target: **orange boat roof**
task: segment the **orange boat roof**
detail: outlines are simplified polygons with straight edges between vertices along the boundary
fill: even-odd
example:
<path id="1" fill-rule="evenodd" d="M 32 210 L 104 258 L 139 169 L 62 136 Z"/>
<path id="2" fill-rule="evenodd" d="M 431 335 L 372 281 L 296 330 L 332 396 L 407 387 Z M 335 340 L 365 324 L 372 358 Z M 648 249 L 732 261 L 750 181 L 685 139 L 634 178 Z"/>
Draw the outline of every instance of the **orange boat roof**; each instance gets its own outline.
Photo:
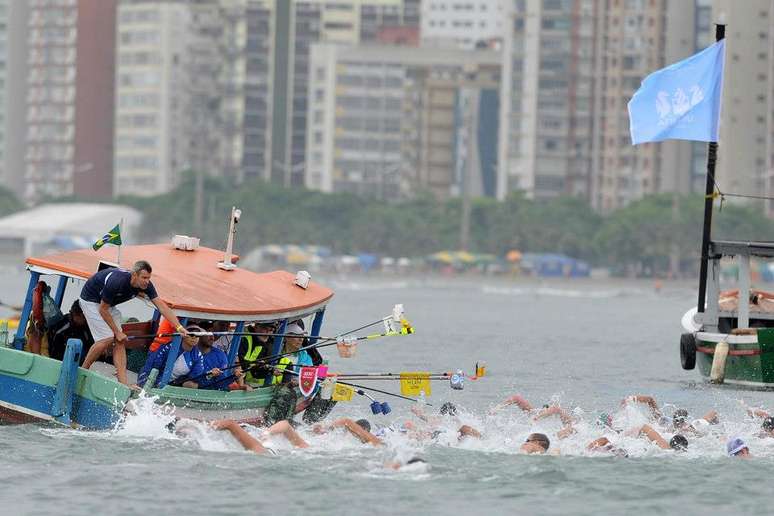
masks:
<path id="1" fill-rule="evenodd" d="M 295 275 L 285 271 L 278 271 L 261 274 L 238 268 L 229 272 L 216 267 L 223 258 L 223 252 L 202 247 L 194 251 L 177 250 L 169 244 L 149 245 L 121 246 L 121 266 L 128 268 L 137 260 L 147 260 L 153 268 L 152 281 L 162 299 L 180 315 L 185 316 L 214 318 L 224 320 L 259 320 L 278 319 L 311 313 L 324 306 L 333 297 L 333 291 L 323 286 L 310 281 L 307 290 L 294 284 Z M 78 250 L 41 257 L 30 257 L 26 261 L 30 269 L 45 274 L 55 274 L 87 279 L 98 270 L 101 261 L 115 263 L 116 249 L 105 246 L 96 252 L 90 249 Z"/>

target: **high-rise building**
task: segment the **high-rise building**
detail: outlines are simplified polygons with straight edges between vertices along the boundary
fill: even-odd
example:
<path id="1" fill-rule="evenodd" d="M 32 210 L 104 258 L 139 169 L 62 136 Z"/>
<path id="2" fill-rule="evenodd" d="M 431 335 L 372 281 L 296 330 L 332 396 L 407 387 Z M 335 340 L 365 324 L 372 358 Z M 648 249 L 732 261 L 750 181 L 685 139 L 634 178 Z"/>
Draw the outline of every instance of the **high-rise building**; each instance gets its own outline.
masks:
<path id="1" fill-rule="evenodd" d="M 486 42 L 493 39 L 501 39 L 509 25 L 507 16 L 509 0 L 426 0 L 421 7 L 421 40 L 424 45 L 436 45 L 451 44 L 459 48 L 471 49 L 482 42 Z"/>
<path id="2" fill-rule="evenodd" d="M 351 192 L 384 199 L 395 199 L 411 195 L 418 191 L 429 191 L 441 199 L 456 195 L 466 186 L 473 195 L 494 194 L 496 143 L 491 137 L 497 130 L 497 103 L 500 57 L 497 52 L 486 50 L 472 52 L 453 49 L 435 49 L 372 45 L 314 44 L 310 56 L 309 117 L 307 139 L 307 187 L 330 192 Z M 464 177 L 471 180 L 463 186 Z"/>
<path id="3" fill-rule="evenodd" d="M 309 85 L 309 51 L 312 44 L 318 42 L 329 42 L 355 44 L 375 40 L 381 27 L 406 25 L 419 26 L 419 0 L 299 0 L 292 2 L 288 0 L 276 0 L 272 19 L 274 39 L 272 43 L 271 108 L 271 141 L 269 162 L 270 169 L 264 172 L 264 177 L 288 186 L 305 184 L 306 171 L 307 97 Z"/>
<path id="4" fill-rule="evenodd" d="M 112 141 L 115 0 L 29 0 L 28 5 L 28 68 L 26 104 L 27 128 L 25 148 L 24 195 L 30 201 L 47 196 L 53 197 L 75 195 L 110 197 L 111 193 L 112 159 Z"/>
<path id="5" fill-rule="evenodd" d="M 718 155 L 715 178 L 721 190 L 731 193 L 756 195 L 762 192 L 769 196 L 774 195 L 774 120 L 774 3 L 769 0 L 752 0 L 745 2 L 735 2 L 724 0 L 715 0 L 713 4 L 713 19 L 726 21 L 726 55 Z M 774 215 L 774 202 L 768 201 L 766 205 L 767 214 Z"/>
<path id="6" fill-rule="evenodd" d="M 691 179 L 692 146 L 689 142 L 670 141 L 632 146 L 630 136 L 627 103 L 641 84 L 643 78 L 650 73 L 693 54 L 695 47 L 695 3 L 670 0 L 627 0 L 612 2 L 607 9 L 599 10 L 600 15 L 597 32 L 597 93 L 595 109 L 593 164 L 591 203 L 598 211 L 607 212 L 621 207 L 648 194 L 663 192 L 689 192 Z"/>
<path id="7" fill-rule="evenodd" d="M 21 198 L 24 190 L 26 119 L 26 104 L 24 100 L 26 96 L 28 72 L 27 51 L 29 6 L 27 2 L 15 2 L 3 0 L 0 5 L 0 104 L 2 111 L 0 118 L 0 163 L 2 174 L 3 184 Z"/>
<path id="8" fill-rule="evenodd" d="M 117 195 L 154 195 L 168 191 L 178 184 L 182 170 L 191 166 L 187 153 L 190 148 L 186 123 L 190 121 L 186 111 L 190 104 L 190 59 L 189 46 L 191 38 L 190 11 L 188 3 L 182 0 L 162 3 L 136 0 L 122 2 L 118 7 L 115 128 L 114 188 Z"/>
<path id="9" fill-rule="evenodd" d="M 587 199 L 596 209 L 605 212 L 621 207 L 647 194 L 668 191 L 690 192 L 693 151 L 690 143 L 674 141 L 633 147 L 630 141 L 627 103 L 647 74 L 692 54 L 695 48 L 695 10 L 693 2 L 674 0 L 514 0 L 511 6 L 512 30 L 505 33 L 501 101 L 498 195 L 502 199 L 509 191 L 520 190 L 537 199 L 569 194 Z"/>
<path id="10" fill-rule="evenodd" d="M 504 17 L 512 21 L 503 41 L 503 75 L 501 85 L 498 197 L 503 199 L 509 191 L 519 190 L 531 197 L 544 198 L 567 194 L 587 197 L 589 192 L 592 147 L 591 143 L 594 101 L 595 27 L 598 17 L 595 0 L 521 0 L 512 2 L 512 11 Z"/>

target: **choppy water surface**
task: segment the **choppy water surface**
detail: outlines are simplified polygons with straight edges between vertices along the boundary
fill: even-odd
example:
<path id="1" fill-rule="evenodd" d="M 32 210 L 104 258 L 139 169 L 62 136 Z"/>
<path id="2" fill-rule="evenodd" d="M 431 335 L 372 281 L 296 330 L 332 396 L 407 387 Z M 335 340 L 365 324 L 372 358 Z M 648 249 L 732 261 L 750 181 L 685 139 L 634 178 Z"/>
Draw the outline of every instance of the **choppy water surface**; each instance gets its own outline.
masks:
<path id="1" fill-rule="evenodd" d="M 270 443 L 280 454 L 266 458 L 243 451 L 229 436 L 201 428 L 185 439 L 171 435 L 163 428 L 170 416 L 146 410 L 128 420 L 125 427 L 109 433 L 91 433 L 32 426 L 0 427 L 0 506 L 5 514 L 233 514 L 249 512 L 283 514 L 397 514 L 414 512 L 495 514 L 706 513 L 768 513 L 766 480 L 774 476 L 774 440 L 756 437 L 760 423 L 747 418 L 742 403 L 774 410 L 771 394 L 710 388 L 700 382 L 698 372 L 683 372 L 678 362 L 679 317 L 695 300 L 694 285 L 668 286 L 658 295 L 645 283 L 562 282 L 545 284 L 464 280 L 391 281 L 359 278 L 329 280 L 338 293 L 327 314 L 325 335 L 347 330 L 389 314 L 394 303 L 403 303 L 417 334 L 362 343 L 355 358 L 343 360 L 328 351 L 333 370 L 353 373 L 411 370 L 445 371 L 460 368 L 472 373 L 476 360 L 488 362 L 488 377 L 466 382 L 465 391 L 451 391 L 445 383 L 434 383 L 429 413 L 448 400 L 463 408 L 458 420 L 443 423 L 450 431 L 432 444 L 419 444 L 400 433 L 390 434 L 386 449 L 372 449 L 343 434 L 314 435 L 302 429 L 312 448 L 296 451 L 277 438 Z M 606 434 L 629 451 L 630 458 L 596 456 L 586 451 L 585 444 L 604 433 L 592 423 L 600 411 L 616 412 L 616 425 L 630 427 L 647 421 L 645 408 L 620 408 L 621 398 L 630 393 L 654 394 L 668 416 L 675 407 L 687 407 L 694 418 L 715 407 L 723 420 L 701 436 L 692 436 L 688 453 L 665 452 L 639 439 Z M 535 422 L 516 408 L 489 415 L 490 407 L 514 392 L 522 394 L 536 405 L 555 400 L 579 417 L 578 433 L 563 442 L 554 438 L 561 424 L 553 419 Z M 394 407 L 390 416 L 372 416 L 365 397 L 337 407 L 333 415 L 363 417 L 382 425 L 411 419 L 407 402 L 376 396 Z M 547 432 L 561 456 L 522 456 L 515 451 L 531 431 Z M 732 434 L 746 438 L 755 458 L 745 461 L 725 457 L 725 440 Z M 384 467 L 384 462 L 421 455 L 429 464 L 395 472 Z M 452 433 L 463 422 L 482 430 L 484 439 L 458 443 Z M 397 390 L 396 383 L 382 382 L 379 387 Z"/>

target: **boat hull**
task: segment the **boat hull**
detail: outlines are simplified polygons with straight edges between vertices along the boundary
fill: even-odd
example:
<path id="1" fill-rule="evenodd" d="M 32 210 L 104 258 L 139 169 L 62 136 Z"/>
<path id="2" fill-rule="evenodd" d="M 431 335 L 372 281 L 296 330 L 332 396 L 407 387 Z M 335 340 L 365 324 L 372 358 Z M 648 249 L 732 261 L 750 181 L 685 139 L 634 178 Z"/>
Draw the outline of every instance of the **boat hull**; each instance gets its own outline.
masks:
<path id="1" fill-rule="evenodd" d="M 716 346 L 721 342 L 727 342 L 729 346 L 729 351 L 726 359 L 724 373 L 721 383 L 755 389 L 774 389 L 774 346 L 769 343 L 769 335 L 759 335 L 764 332 L 768 334 L 772 330 L 760 330 L 754 335 L 731 335 L 718 333 L 696 332 L 696 364 L 703 378 L 710 379 Z"/>
<path id="2" fill-rule="evenodd" d="M 112 428 L 120 419 L 123 408 L 131 392 L 126 386 L 88 370 L 78 369 L 73 389 L 67 392 L 71 400 L 66 411 L 62 411 L 60 379 L 62 372 L 62 362 L 38 355 L 0 346 L 0 423 L 53 422 L 66 425 L 91 429 L 101 429 Z"/>
<path id="3" fill-rule="evenodd" d="M 50 423 L 88 429 L 109 429 L 114 427 L 121 419 L 132 393 L 127 387 L 114 380 L 111 374 L 104 375 L 91 370 L 77 368 L 77 379 L 72 394 L 72 408 L 64 418 L 58 409 L 57 398 L 64 363 L 53 359 L 18 350 L 0 347 L 0 424 L 39 423 Z M 208 421 L 225 418 L 251 423 L 259 422 L 274 395 L 274 387 L 259 388 L 252 391 L 223 391 L 190 389 L 179 387 L 167 386 L 162 389 L 149 389 L 148 395 L 153 397 L 156 404 L 169 406 L 176 416 Z M 300 395 L 294 407 L 296 413 L 303 411 L 308 404 Z"/>

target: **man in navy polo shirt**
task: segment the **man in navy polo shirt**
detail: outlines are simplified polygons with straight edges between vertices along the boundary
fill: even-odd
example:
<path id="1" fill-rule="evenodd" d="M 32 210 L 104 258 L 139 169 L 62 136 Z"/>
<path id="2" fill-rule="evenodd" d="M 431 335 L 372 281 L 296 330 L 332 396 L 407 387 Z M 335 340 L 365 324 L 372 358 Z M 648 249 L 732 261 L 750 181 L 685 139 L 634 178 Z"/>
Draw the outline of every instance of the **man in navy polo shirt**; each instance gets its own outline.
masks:
<path id="1" fill-rule="evenodd" d="M 156 307 L 164 318 L 173 323 L 179 333 L 186 335 L 187 331 L 180 323 L 173 311 L 159 297 L 154 286 L 150 281 L 152 269 L 148 262 L 141 260 L 135 263 L 130 271 L 118 268 L 108 268 L 96 273 L 84 284 L 79 301 L 95 343 L 89 350 L 84 360 L 83 367 L 87 369 L 113 344 L 112 354 L 118 381 L 127 384 L 125 343 L 127 339 L 121 328 L 121 313 L 114 307 L 138 296 L 150 300 Z"/>

